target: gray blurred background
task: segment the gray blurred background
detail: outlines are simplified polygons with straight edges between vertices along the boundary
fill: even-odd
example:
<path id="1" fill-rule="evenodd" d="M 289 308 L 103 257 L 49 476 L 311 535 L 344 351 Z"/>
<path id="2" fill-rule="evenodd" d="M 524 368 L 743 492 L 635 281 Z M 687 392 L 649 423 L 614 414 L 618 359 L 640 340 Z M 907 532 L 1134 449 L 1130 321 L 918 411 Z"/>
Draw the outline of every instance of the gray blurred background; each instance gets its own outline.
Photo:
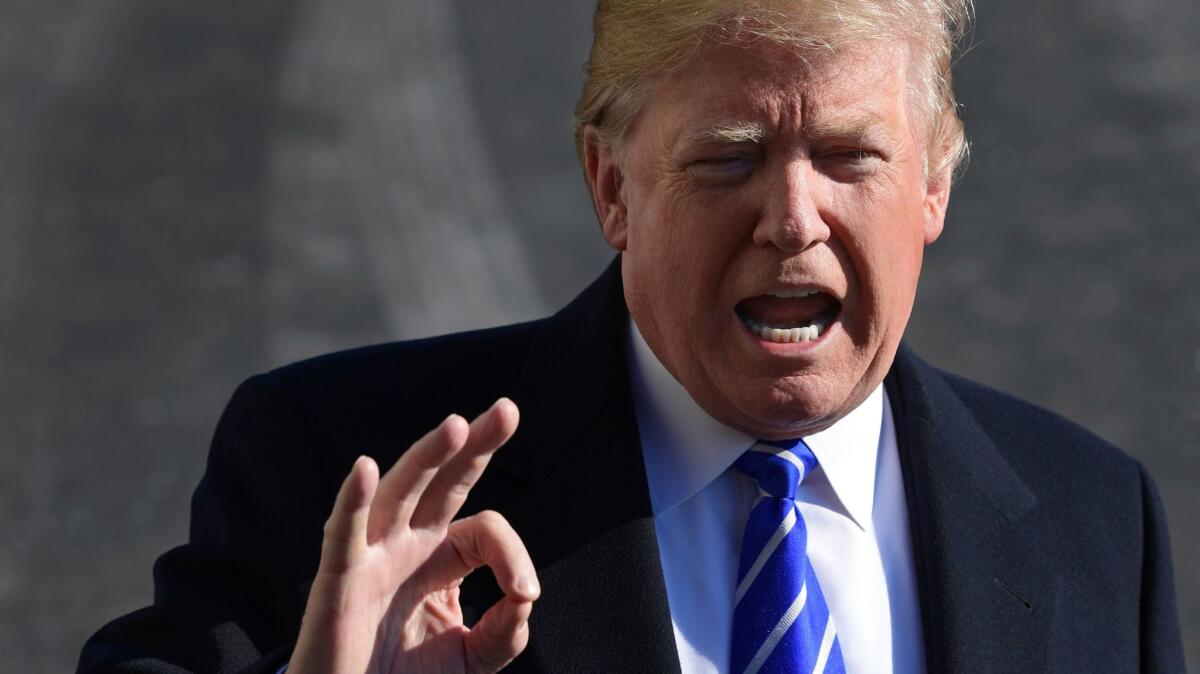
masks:
<path id="1" fill-rule="evenodd" d="M 590 34 L 590 2 L 439 0 L 2 0 L 0 15 L 0 667 L 13 672 L 68 672 L 84 639 L 105 620 L 150 601 L 152 560 L 185 538 L 189 503 L 218 414 L 238 381 L 259 370 L 336 348 L 536 317 L 563 304 L 603 268 L 610 256 L 594 223 L 570 143 L 569 119 Z M 1184 631 L 1193 670 L 1200 655 L 1200 301 L 1200 6 L 1193 0 L 980 0 L 976 45 L 956 71 L 975 159 L 953 197 L 946 234 L 931 251 L 909 338 L 933 362 L 1039 402 L 1094 429 L 1144 461 L 1158 480 L 1169 513 Z"/>

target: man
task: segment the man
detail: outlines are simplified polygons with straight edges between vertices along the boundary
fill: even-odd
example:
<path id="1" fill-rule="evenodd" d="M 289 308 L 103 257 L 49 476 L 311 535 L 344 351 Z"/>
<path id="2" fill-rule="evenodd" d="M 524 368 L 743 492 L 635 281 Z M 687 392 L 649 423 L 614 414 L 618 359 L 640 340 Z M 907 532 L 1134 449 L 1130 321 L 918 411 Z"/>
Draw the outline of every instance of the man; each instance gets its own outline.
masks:
<path id="1" fill-rule="evenodd" d="M 1102 441 L 1053 415 L 929 367 L 899 344 L 913 304 L 923 251 L 941 233 L 951 181 L 965 147 L 950 85 L 951 51 L 970 11 L 965 3 L 937 0 L 732 2 L 613 0 L 598 4 L 595 41 L 577 117 L 581 157 L 604 237 L 621 254 L 611 268 L 574 302 L 551 319 L 510 327 L 336 354 L 254 377 L 239 389 L 221 421 L 194 505 L 191 541 L 158 561 L 155 605 L 110 624 L 85 646 L 81 671 L 491 672 L 507 665 L 530 671 L 1183 671 L 1165 527 L 1153 485 L 1139 465 Z M 482 411 L 470 424 L 447 410 Z"/>

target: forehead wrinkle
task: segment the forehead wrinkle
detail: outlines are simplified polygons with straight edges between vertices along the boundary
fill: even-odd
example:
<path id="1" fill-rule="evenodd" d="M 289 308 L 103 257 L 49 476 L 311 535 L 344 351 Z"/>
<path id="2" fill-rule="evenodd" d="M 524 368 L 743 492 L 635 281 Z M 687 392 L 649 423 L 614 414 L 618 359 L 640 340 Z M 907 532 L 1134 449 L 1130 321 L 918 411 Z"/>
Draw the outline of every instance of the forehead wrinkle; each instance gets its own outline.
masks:
<path id="1" fill-rule="evenodd" d="M 676 150 L 704 145 L 765 144 L 786 136 L 801 141 L 840 139 L 897 144 L 903 142 L 888 121 L 890 114 L 879 108 L 880 101 L 863 99 L 860 93 L 840 91 L 846 78 L 861 78 L 866 66 L 883 60 L 894 67 L 887 72 L 906 71 L 904 45 L 885 45 L 885 49 L 851 50 L 841 58 L 810 58 L 790 52 L 786 59 L 737 48 L 714 49 L 703 53 L 698 61 L 717 70 L 700 75 L 685 69 L 667 80 L 660 91 L 673 90 L 676 99 L 671 107 L 681 124 L 668 133 L 661 147 Z M 862 82 L 860 89 L 879 85 L 874 79 Z M 902 85 L 897 93 L 907 101 L 907 89 Z M 834 98 L 825 95 L 831 91 L 839 92 Z M 800 58 L 803 62 L 797 65 L 793 59 Z"/>

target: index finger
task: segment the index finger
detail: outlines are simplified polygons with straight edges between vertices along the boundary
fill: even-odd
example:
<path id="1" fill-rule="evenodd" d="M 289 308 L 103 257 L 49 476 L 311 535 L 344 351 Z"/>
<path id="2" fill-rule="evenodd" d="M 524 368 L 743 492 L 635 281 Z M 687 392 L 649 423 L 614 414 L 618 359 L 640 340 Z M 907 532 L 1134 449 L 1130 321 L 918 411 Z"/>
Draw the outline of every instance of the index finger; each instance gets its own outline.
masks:
<path id="1" fill-rule="evenodd" d="M 426 568 L 428 574 L 422 581 L 430 587 L 440 587 L 450 584 L 482 566 L 490 568 L 502 592 L 516 602 L 532 602 L 540 596 L 540 586 L 532 559 L 519 536 L 506 519 L 496 511 L 484 511 L 454 522 L 448 527 L 446 539 L 435 552 Z"/>

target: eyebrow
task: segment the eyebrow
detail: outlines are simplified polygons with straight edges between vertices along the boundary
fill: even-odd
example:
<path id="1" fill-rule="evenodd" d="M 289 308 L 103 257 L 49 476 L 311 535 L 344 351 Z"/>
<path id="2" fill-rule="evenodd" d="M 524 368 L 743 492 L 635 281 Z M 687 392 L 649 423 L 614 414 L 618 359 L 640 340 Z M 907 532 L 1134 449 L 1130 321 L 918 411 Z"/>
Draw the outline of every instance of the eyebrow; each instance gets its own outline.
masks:
<path id="1" fill-rule="evenodd" d="M 872 114 L 856 117 L 814 121 L 805 124 L 804 133 L 808 138 L 823 139 L 835 138 L 852 139 L 863 139 L 882 135 L 886 138 L 891 138 L 882 120 Z M 685 135 L 681 140 L 686 144 L 719 144 L 760 143 L 769 135 L 762 124 L 755 122 L 736 122 L 731 124 L 719 124 Z"/>
<path id="2" fill-rule="evenodd" d="M 858 139 L 872 137 L 881 134 L 885 137 L 890 137 L 882 120 L 872 114 L 860 117 L 844 118 L 825 120 L 820 120 L 804 124 L 804 134 L 811 138 L 853 138 Z"/>
<path id="3" fill-rule="evenodd" d="M 737 123 L 715 125 L 687 135 L 684 140 L 689 143 L 696 144 L 702 144 L 717 143 L 721 144 L 750 143 L 759 143 L 766 135 L 766 130 L 761 124 L 750 122 L 735 122 Z"/>

